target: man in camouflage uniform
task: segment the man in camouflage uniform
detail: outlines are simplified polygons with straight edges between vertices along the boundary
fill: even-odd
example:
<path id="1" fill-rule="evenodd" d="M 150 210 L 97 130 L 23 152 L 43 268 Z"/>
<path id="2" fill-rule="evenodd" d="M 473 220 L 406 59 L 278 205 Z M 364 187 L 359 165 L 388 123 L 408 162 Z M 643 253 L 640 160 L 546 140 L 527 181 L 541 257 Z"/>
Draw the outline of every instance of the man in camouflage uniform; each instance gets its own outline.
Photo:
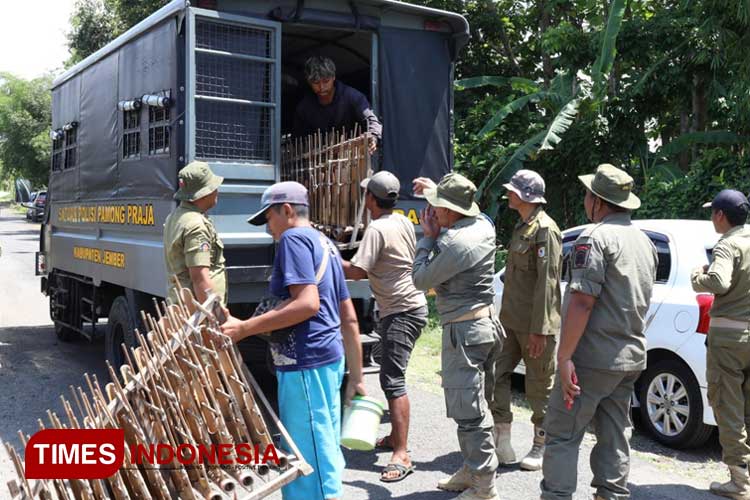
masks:
<path id="1" fill-rule="evenodd" d="M 645 319 L 649 307 L 658 259 L 656 249 L 648 237 L 631 222 L 631 211 L 640 207 L 640 200 L 632 193 L 633 179 L 625 172 L 609 164 L 598 166 L 595 175 L 579 176 L 587 191 L 584 204 L 587 218 L 595 223 L 583 231 L 575 243 L 568 260 L 567 271 L 569 279 L 563 303 L 562 329 L 557 357 L 558 373 L 549 401 L 544 427 L 547 433 L 541 486 L 542 500 L 571 500 L 576 489 L 579 447 L 588 425 L 593 423 L 596 440 L 590 459 L 597 500 L 628 500 L 629 444 L 624 431 L 629 424 L 630 400 L 635 382 L 646 365 Z"/>
<path id="2" fill-rule="evenodd" d="M 521 218 L 513 230 L 505 271 L 500 320 L 507 335 L 500 358 L 496 366 L 497 378 L 494 393 L 493 414 L 496 451 L 500 465 L 515 464 L 516 458 L 511 443 L 511 375 L 522 358 L 526 368 L 525 378 L 526 394 L 533 412 L 531 420 L 534 425 L 533 447 L 520 464 L 521 469 L 533 471 L 541 469 L 544 452 L 545 435 L 543 424 L 549 395 L 552 388 L 555 369 L 555 353 L 560 324 L 560 279 L 562 238 L 558 226 L 545 212 L 545 182 L 539 174 L 530 170 L 519 170 L 504 187 L 508 190 L 509 207 L 517 211 Z"/>
<path id="3" fill-rule="evenodd" d="M 733 190 L 722 190 L 709 205 L 712 209 L 711 219 L 717 233 L 722 235 L 713 250 L 712 264 L 694 270 L 690 278 L 694 291 L 713 293 L 715 297 L 710 313 L 711 318 L 707 342 L 707 367 L 708 397 L 718 425 L 724 463 L 728 465 L 731 479 L 726 483 L 713 482 L 709 489 L 714 494 L 738 500 L 750 500 L 750 479 L 747 466 L 750 455 L 750 447 L 747 442 L 747 423 L 750 419 L 750 328 L 750 231 L 744 227 L 750 207 L 747 199 L 741 192 Z"/>
<path id="4" fill-rule="evenodd" d="M 415 179 L 415 192 L 424 194 L 430 205 L 422 214 L 421 220 L 424 236 L 418 244 L 412 274 L 415 286 L 421 290 L 435 289 L 436 304 L 443 328 L 442 341 L 442 384 L 445 396 L 447 416 L 458 423 L 458 441 L 464 460 L 462 468 L 450 478 L 439 481 L 438 488 L 463 492 L 458 498 L 462 500 L 489 499 L 498 500 L 494 479 L 498 464 L 492 436 L 492 417 L 488 406 L 494 385 L 494 366 L 502 346 L 501 330 L 493 309 L 494 292 L 492 286 L 496 245 L 494 224 L 480 212 L 473 200 L 476 189 L 473 183 L 457 173 L 445 175 L 438 185 L 425 178 Z"/>
<path id="5" fill-rule="evenodd" d="M 227 301 L 227 294 L 225 260 L 223 254 L 223 244 L 219 238 L 212 222 L 205 214 L 210 209 L 216 205 L 218 198 L 218 189 L 224 179 L 214 174 L 207 163 L 195 161 L 183 168 L 178 175 L 179 188 L 173 197 L 181 202 L 167 218 L 164 225 L 163 242 L 168 278 L 167 289 L 169 298 L 176 303 L 177 299 L 176 290 L 171 278 L 175 274 L 182 287 L 190 289 L 198 301 L 202 303 L 207 299 L 206 290 L 211 290 L 219 296 L 225 305 Z"/>

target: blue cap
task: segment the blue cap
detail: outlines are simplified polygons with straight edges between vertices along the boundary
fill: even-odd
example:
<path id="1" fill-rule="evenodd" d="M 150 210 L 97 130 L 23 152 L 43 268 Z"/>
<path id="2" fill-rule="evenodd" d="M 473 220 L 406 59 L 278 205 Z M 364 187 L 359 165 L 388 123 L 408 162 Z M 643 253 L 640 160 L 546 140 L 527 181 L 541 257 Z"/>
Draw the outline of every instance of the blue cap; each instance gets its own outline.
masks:
<path id="1" fill-rule="evenodd" d="M 711 202 L 703 204 L 704 209 L 709 207 L 715 210 L 721 210 L 725 212 L 750 211 L 750 203 L 745 195 L 740 191 L 729 189 L 725 189 L 718 193 Z"/>
<path id="2" fill-rule="evenodd" d="M 265 212 L 273 205 L 288 203 L 296 205 L 302 205 L 309 206 L 308 194 L 307 190 L 302 184 L 292 181 L 287 181 L 274 184 L 265 190 L 261 199 L 261 208 L 246 221 L 249 223 L 258 226 L 266 224 Z"/>

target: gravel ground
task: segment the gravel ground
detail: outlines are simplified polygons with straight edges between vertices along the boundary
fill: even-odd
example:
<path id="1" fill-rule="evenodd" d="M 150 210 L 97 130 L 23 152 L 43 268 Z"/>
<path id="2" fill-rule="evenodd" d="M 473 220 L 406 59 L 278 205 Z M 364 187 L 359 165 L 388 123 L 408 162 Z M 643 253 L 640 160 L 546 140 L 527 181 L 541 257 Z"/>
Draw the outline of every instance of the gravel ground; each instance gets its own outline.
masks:
<path id="1" fill-rule="evenodd" d="M 46 409 L 60 410 L 58 396 L 69 392 L 69 385 L 81 385 L 83 372 L 95 373 L 105 379 L 103 341 L 63 343 L 57 341 L 48 316 L 46 299 L 39 291 L 39 280 L 33 274 L 34 251 L 38 248 L 38 225 L 24 222 L 23 217 L 3 208 L 0 212 L 0 241 L 3 251 L 0 263 L 0 331 L 0 439 L 19 449 L 18 428 L 31 435 L 37 428 L 36 419 L 44 416 Z M 442 394 L 433 377 L 424 377 L 425 369 L 409 374 L 412 415 L 410 448 L 417 471 L 403 482 L 387 485 L 379 481 L 379 471 L 388 461 L 389 453 L 345 451 L 347 466 L 344 496 L 345 500 L 399 498 L 412 500 L 453 498 L 451 494 L 435 490 L 436 480 L 458 469 L 461 463 L 455 432 L 455 424 L 446 418 Z M 714 436 L 702 450 L 676 451 L 663 447 L 636 431 L 632 439 L 631 491 L 633 500 L 687 500 L 717 498 L 704 491 L 711 479 L 724 479 L 724 468 L 719 464 L 720 448 Z M 538 499 L 540 473 L 523 472 L 516 468 L 499 470 L 497 485 L 502 499 Z M 520 456 L 531 446 L 532 431 L 522 394 L 515 393 L 516 422 L 513 427 L 515 450 Z M 595 438 L 587 434 L 580 454 L 577 500 L 590 500 L 588 457 Z M 15 476 L 4 450 L 0 448 L 0 499 L 7 498 L 5 483 Z M 367 375 L 366 382 L 371 395 L 382 399 L 377 374 Z M 387 417 L 381 426 L 381 434 L 388 433 Z M 422 366 L 435 365 L 430 359 L 421 359 Z M 430 370 L 437 371 L 440 367 L 430 366 Z"/>

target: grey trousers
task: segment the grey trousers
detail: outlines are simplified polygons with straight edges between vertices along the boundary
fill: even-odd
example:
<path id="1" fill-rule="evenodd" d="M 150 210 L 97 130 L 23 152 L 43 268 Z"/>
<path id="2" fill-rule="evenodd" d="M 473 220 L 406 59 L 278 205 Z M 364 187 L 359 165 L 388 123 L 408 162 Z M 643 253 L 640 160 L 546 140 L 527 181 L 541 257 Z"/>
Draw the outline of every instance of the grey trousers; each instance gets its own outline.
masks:
<path id="1" fill-rule="evenodd" d="M 495 379 L 495 364 L 503 345 L 495 324 L 491 318 L 479 319 L 443 325 L 442 348 L 442 384 L 445 396 L 447 416 L 455 420 L 458 426 L 457 435 L 464 463 L 471 471 L 482 474 L 494 472 L 498 466 L 492 433 L 493 421 L 489 407 L 492 397 Z"/>
<path id="2" fill-rule="evenodd" d="M 641 372 L 623 372 L 587 369 L 583 367 L 576 367 L 581 392 L 570 411 L 565 407 L 558 373 L 550 398 L 544 426 L 547 434 L 543 466 L 543 479 L 541 483 L 541 499 L 546 500 L 570 500 L 576 489 L 579 448 L 588 425 L 592 422 L 597 442 L 590 455 L 590 464 L 593 474 L 592 487 L 596 489 L 596 494 L 607 500 L 625 500 L 631 496 L 627 487 L 630 463 L 629 458 L 630 449 L 625 433 L 626 427 L 630 425 L 630 401 L 634 385 Z"/>

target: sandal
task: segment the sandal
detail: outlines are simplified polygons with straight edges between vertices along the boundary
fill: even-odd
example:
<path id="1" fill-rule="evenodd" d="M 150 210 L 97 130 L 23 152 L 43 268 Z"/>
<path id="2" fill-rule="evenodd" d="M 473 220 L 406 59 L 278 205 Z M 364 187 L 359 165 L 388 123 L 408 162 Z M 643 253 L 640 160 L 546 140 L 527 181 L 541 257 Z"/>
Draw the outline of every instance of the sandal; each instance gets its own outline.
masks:
<path id="1" fill-rule="evenodd" d="M 392 451 L 394 449 L 393 448 L 390 442 L 390 435 L 387 435 L 380 438 L 376 441 L 375 448 L 378 449 L 384 450 L 388 450 Z"/>
<path id="2" fill-rule="evenodd" d="M 388 483 L 401 481 L 405 478 L 410 474 L 413 473 L 415 468 L 414 465 L 408 466 L 398 463 L 389 463 L 383 470 L 381 473 L 380 481 Z M 395 470 L 399 474 L 395 477 L 385 477 L 389 473 L 394 472 Z"/>

